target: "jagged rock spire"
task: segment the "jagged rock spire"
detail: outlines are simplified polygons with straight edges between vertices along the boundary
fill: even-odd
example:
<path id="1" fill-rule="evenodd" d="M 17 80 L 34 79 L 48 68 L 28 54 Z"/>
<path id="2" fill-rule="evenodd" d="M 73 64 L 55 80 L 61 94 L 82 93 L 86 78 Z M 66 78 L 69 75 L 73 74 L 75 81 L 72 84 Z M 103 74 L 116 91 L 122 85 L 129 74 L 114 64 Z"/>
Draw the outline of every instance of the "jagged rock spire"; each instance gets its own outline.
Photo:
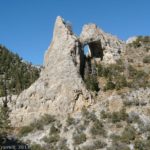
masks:
<path id="1" fill-rule="evenodd" d="M 21 93 L 11 107 L 12 110 L 10 118 L 13 126 L 20 126 L 27 125 L 35 119 L 46 113 L 60 116 L 64 116 L 77 110 L 81 110 L 82 106 L 89 105 L 92 103 L 90 91 L 89 93 L 86 88 L 83 81 L 83 76 L 85 67 L 85 63 L 86 59 L 84 53 L 83 48 L 85 44 L 88 44 L 91 52 L 91 57 L 100 58 L 106 63 L 115 61 L 115 55 L 119 56 L 118 51 L 122 47 L 123 43 L 116 38 L 104 32 L 95 25 L 85 25 L 82 32 L 80 37 L 75 36 L 72 31 L 70 25 L 64 21 L 64 19 L 58 16 L 55 23 L 52 41 L 48 49 L 45 54 L 44 63 L 44 68 L 42 71 L 39 79 L 27 89 Z M 103 50 L 105 53 L 104 55 Z"/>

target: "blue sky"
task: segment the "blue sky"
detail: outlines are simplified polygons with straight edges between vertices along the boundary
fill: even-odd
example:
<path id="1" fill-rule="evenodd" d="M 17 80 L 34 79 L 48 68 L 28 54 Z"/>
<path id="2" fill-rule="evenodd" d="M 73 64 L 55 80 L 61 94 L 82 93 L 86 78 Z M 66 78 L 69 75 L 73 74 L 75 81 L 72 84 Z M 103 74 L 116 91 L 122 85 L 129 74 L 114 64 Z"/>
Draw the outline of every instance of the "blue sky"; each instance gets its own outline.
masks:
<path id="1" fill-rule="evenodd" d="M 52 36 L 55 19 L 59 15 L 72 23 L 74 32 L 79 35 L 82 29 L 82 26 L 86 23 L 95 23 L 105 31 L 117 35 L 120 39 L 125 40 L 130 36 L 139 35 L 150 35 L 150 0 L 0 0 L 0 44 L 4 45 L 14 52 L 19 54 L 22 58 L 34 64 L 42 64 L 45 50 L 47 49 L 50 43 Z"/>

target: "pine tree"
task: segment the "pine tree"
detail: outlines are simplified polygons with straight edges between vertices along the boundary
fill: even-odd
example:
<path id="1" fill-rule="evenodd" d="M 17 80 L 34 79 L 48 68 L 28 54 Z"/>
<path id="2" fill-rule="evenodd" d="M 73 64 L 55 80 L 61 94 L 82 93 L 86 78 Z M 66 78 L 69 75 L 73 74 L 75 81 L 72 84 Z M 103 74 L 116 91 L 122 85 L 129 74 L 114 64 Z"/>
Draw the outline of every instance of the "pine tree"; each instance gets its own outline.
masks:
<path id="1" fill-rule="evenodd" d="M 10 129 L 10 126 L 9 113 L 10 112 L 8 107 L 0 106 L 0 137 L 4 137 L 5 136 L 9 133 Z"/>

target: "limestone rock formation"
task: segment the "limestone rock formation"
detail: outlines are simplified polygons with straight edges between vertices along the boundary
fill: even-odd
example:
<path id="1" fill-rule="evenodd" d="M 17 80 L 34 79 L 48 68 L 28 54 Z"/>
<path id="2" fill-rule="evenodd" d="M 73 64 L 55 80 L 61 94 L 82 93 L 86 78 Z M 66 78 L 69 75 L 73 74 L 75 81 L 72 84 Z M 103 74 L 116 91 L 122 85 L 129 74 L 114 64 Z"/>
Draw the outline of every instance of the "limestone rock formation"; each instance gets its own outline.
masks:
<path id="1" fill-rule="evenodd" d="M 52 114 L 64 116 L 66 113 L 70 113 L 82 106 L 83 101 L 89 101 L 89 96 L 87 91 L 83 83 L 83 81 L 79 73 L 81 51 L 79 51 L 78 46 L 77 38 L 71 31 L 61 17 L 57 17 L 52 42 L 45 55 L 45 61 L 44 68 L 39 79 L 28 89 L 22 92 L 16 100 L 16 104 L 12 106 L 12 110 L 11 115 L 12 124 L 18 126 L 28 124 L 34 120 L 34 119 L 39 117 L 43 114 L 47 113 Z"/>
<path id="2" fill-rule="evenodd" d="M 83 29 L 80 36 L 80 40 L 83 45 L 89 45 L 89 54 L 91 57 L 100 58 L 104 63 L 108 64 L 115 63 L 116 60 L 120 58 L 120 53 L 123 53 L 124 51 L 125 43 L 117 38 L 118 37 L 113 36 L 110 34 L 106 33 L 95 25 L 96 24 L 87 24 L 89 25 L 84 25 Z"/>
<path id="3" fill-rule="evenodd" d="M 85 86 L 82 78 L 84 73 L 85 65 L 85 57 L 83 49 L 86 44 L 88 44 L 92 55 L 89 57 L 94 58 L 102 59 L 106 63 L 111 63 L 118 59 L 120 54 L 123 49 L 124 43 L 113 36 L 103 32 L 102 30 L 96 27 L 96 25 L 85 25 L 82 32 L 80 37 L 75 36 L 72 31 L 70 25 L 64 22 L 64 21 L 61 17 L 57 17 L 54 30 L 53 37 L 52 41 L 45 55 L 44 63 L 44 67 L 42 71 L 39 79 L 32 85 L 27 89 L 20 94 L 16 100 L 11 103 L 11 107 L 12 111 L 10 115 L 11 122 L 13 126 L 21 126 L 26 125 L 38 118 L 45 113 L 55 115 L 61 116 L 61 117 L 80 109 L 85 105 L 89 105 L 92 103 L 91 96 L 90 92 L 88 92 Z"/>

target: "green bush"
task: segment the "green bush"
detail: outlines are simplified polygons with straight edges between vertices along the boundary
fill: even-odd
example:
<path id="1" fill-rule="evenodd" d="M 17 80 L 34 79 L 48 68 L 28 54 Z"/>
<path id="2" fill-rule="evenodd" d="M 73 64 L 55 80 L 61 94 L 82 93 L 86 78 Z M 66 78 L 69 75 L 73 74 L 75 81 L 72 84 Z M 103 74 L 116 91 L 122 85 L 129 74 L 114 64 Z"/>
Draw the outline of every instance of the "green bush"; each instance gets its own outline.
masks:
<path id="1" fill-rule="evenodd" d="M 92 145 L 87 145 L 82 147 L 82 150 L 94 150 L 101 149 L 105 147 L 106 147 L 107 144 L 104 142 L 100 140 L 95 140 L 97 141 L 94 141 Z"/>
<path id="2" fill-rule="evenodd" d="M 52 134 L 56 134 L 60 133 L 60 129 L 56 128 L 53 124 L 50 129 L 50 134 L 49 132 L 50 136 Z"/>
<path id="3" fill-rule="evenodd" d="M 40 121 L 43 123 L 41 124 L 47 125 L 51 123 L 56 121 L 55 116 L 47 114 L 43 115 Z"/>
<path id="4" fill-rule="evenodd" d="M 10 123 L 9 116 L 10 111 L 8 107 L 5 107 L 0 105 L 0 137 L 3 136 L 7 135 L 10 131 L 11 127 Z"/>
<path id="5" fill-rule="evenodd" d="M 70 150 L 68 147 L 66 142 L 68 141 L 65 139 L 60 139 L 60 141 L 58 147 L 59 150 Z"/>
<path id="6" fill-rule="evenodd" d="M 43 128 L 44 126 L 49 124 L 57 120 L 54 118 L 56 117 L 46 114 L 45 115 L 40 118 L 41 119 L 36 120 L 29 125 L 27 126 L 22 127 L 20 130 L 18 135 L 21 136 L 26 136 L 26 135 L 34 130 L 43 130 Z"/>
<path id="7" fill-rule="evenodd" d="M 55 134 L 51 135 L 48 137 L 45 136 L 43 139 L 44 142 L 48 144 L 55 143 L 57 143 L 58 142 L 60 138 L 59 134 Z"/>
<path id="8" fill-rule="evenodd" d="M 86 140 L 86 135 L 84 133 L 81 133 L 73 135 L 74 144 L 77 145 L 79 145 L 85 142 Z"/>
<path id="9" fill-rule="evenodd" d="M 100 140 L 96 140 L 98 141 L 95 141 L 93 145 L 94 145 L 93 149 L 100 149 L 106 147 L 107 144 L 104 142 Z"/>
<path id="10" fill-rule="evenodd" d="M 143 88 L 147 87 L 150 87 L 149 76 L 150 75 L 146 73 L 142 70 L 138 70 L 134 68 L 134 67 L 130 65 L 128 68 L 129 72 L 129 79 L 132 80 L 128 83 L 128 87 L 132 88 L 136 88 L 145 87 Z"/>
<path id="11" fill-rule="evenodd" d="M 143 63 L 150 63 L 150 55 L 146 56 L 143 58 Z"/>
<path id="12" fill-rule="evenodd" d="M 102 109 L 100 116 L 101 114 L 101 118 L 104 119 L 109 118 L 108 113 L 107 113 L 103 110 Z"/>
<path id="13" fill-rule="evenodd" d="M 88 90 L 95 91 L 99 91 L 99 88 L 97 78 L 91 75 L 90 75 L 84 80 L 85 82 L 86 87 Z"/>
<path id="14" fill-rule="evenodd" d="M 106 135 L 106 131 L 105 130 L 102 122 L 98 120 L 97 119 L 94 123 L 93 121 L 93 124 L 90 130 L 91 134 L 94 136 L 98 135 L 105 136 Z"/>
<path id="15" fill-rule="evenodd" d="M 110 146 L 112 147 L 108 147 L 107 150 L 130 150 L 130 149 L 127 144 L 118 142 L 114 143 Z"/>
<path id="16" fill-rule="evenodd" d="M 128 127 L 125 127 L 124 131 L 122 133 L 121 137 L 120 137 L 122 142 L 124 142 L 128 144 L 130 144 L 130 142 L 134 140 L 136 136 L 136 129 L 135 131 L 134 127 L 130 126 L 126 126 Z"/>
<path id="17" fill-rule="evenodd" d="M 112 122 L 114 123 L 127 120 L 128 118 L 128 114 L 127 114 L 125 109 L 124 108 L 118 112 L 113 112 L 110 117 L 111 117 Z"/>
<path id="18" fill-rule="evenodd" d="M 128 119 L 128 114 L 127 114 L 125 109 L 124 108 L 119 111 L 120 112 L 115 112 L 111 113 L 107 112 L 107 113 L 104 111 L 101 112 L 101 118 L 104 119 L 109 119 L 112 123 L 116 123 L 122 121 L 127 121 Z"/>
<path id="19" fill-rule="evenodd" d="M 117 77 L 115 78 L 117 78 L 116 81 L 115 88 L 118 90 L 124 87 L 127 87 L 127 81 L 125 77 L 126 76 L 121 75 Z"/>
<path id="20" fill-rule="evenodd" d="M 75 124 L 75 119 L 71 117 L 69 116 L 71 115 L 68 116 L 66 122 L 68 127 L 69 126 Z"/>
<path id="21" fill-rule="evenodd" d="M 145 142 L 142 140 L 135 140 L 134 144 L 134 148 L 138 150 L 145 150 L 146 149 L 145 146 Z"/>
<path id="22" fill-rule="evenodd" d="M 110 78 L 108 81 L 107 79 L 107 82 L 104 88 L 104 90 L 111 90 L 115 89 L 115 85 Z"/>
<path id="23" fill-rule="evenodd" d="M 96 114 L 95 116 L 94 112 L 89 112 L 87 109 L 83 107 L 82 110 L 82 115 L 85 120 L 92 121 L 96 121 L 97 119 Z"/>
<path id="24" fill-rule="evenodd" d="M 46 150 L 39 144 L 34 144 L 32 145 L 31 146 L 31 150 Z"/>
<path id="25" fill-rule="evenodd" d="M 118 60 L 116 64 L 111 64 L 108 66 L 102 66 L 101 64 L 97 65 L 97 66 L 98 74 L 97 72 L 98 76 L 107 78 L 111 78 L 114 77 L 124 71 L 124 65 L 122 61 L 123 60 Z"/>
<path id="26" fill-rule="evenodd" d="M 143 140 L 137 139 L 136 141 L 135 139 L 134 146 L 135 150 L 149 150 L 150 146 L 150 140 Z"/>
<path id="27" fill-rule="evenodd" d="M 20 129 L 19 134 L 19 136 L 22 136 L 20 137 L 25 136 L 34 130 L 34 127 L 32 126 L 24 126 Z"/>

